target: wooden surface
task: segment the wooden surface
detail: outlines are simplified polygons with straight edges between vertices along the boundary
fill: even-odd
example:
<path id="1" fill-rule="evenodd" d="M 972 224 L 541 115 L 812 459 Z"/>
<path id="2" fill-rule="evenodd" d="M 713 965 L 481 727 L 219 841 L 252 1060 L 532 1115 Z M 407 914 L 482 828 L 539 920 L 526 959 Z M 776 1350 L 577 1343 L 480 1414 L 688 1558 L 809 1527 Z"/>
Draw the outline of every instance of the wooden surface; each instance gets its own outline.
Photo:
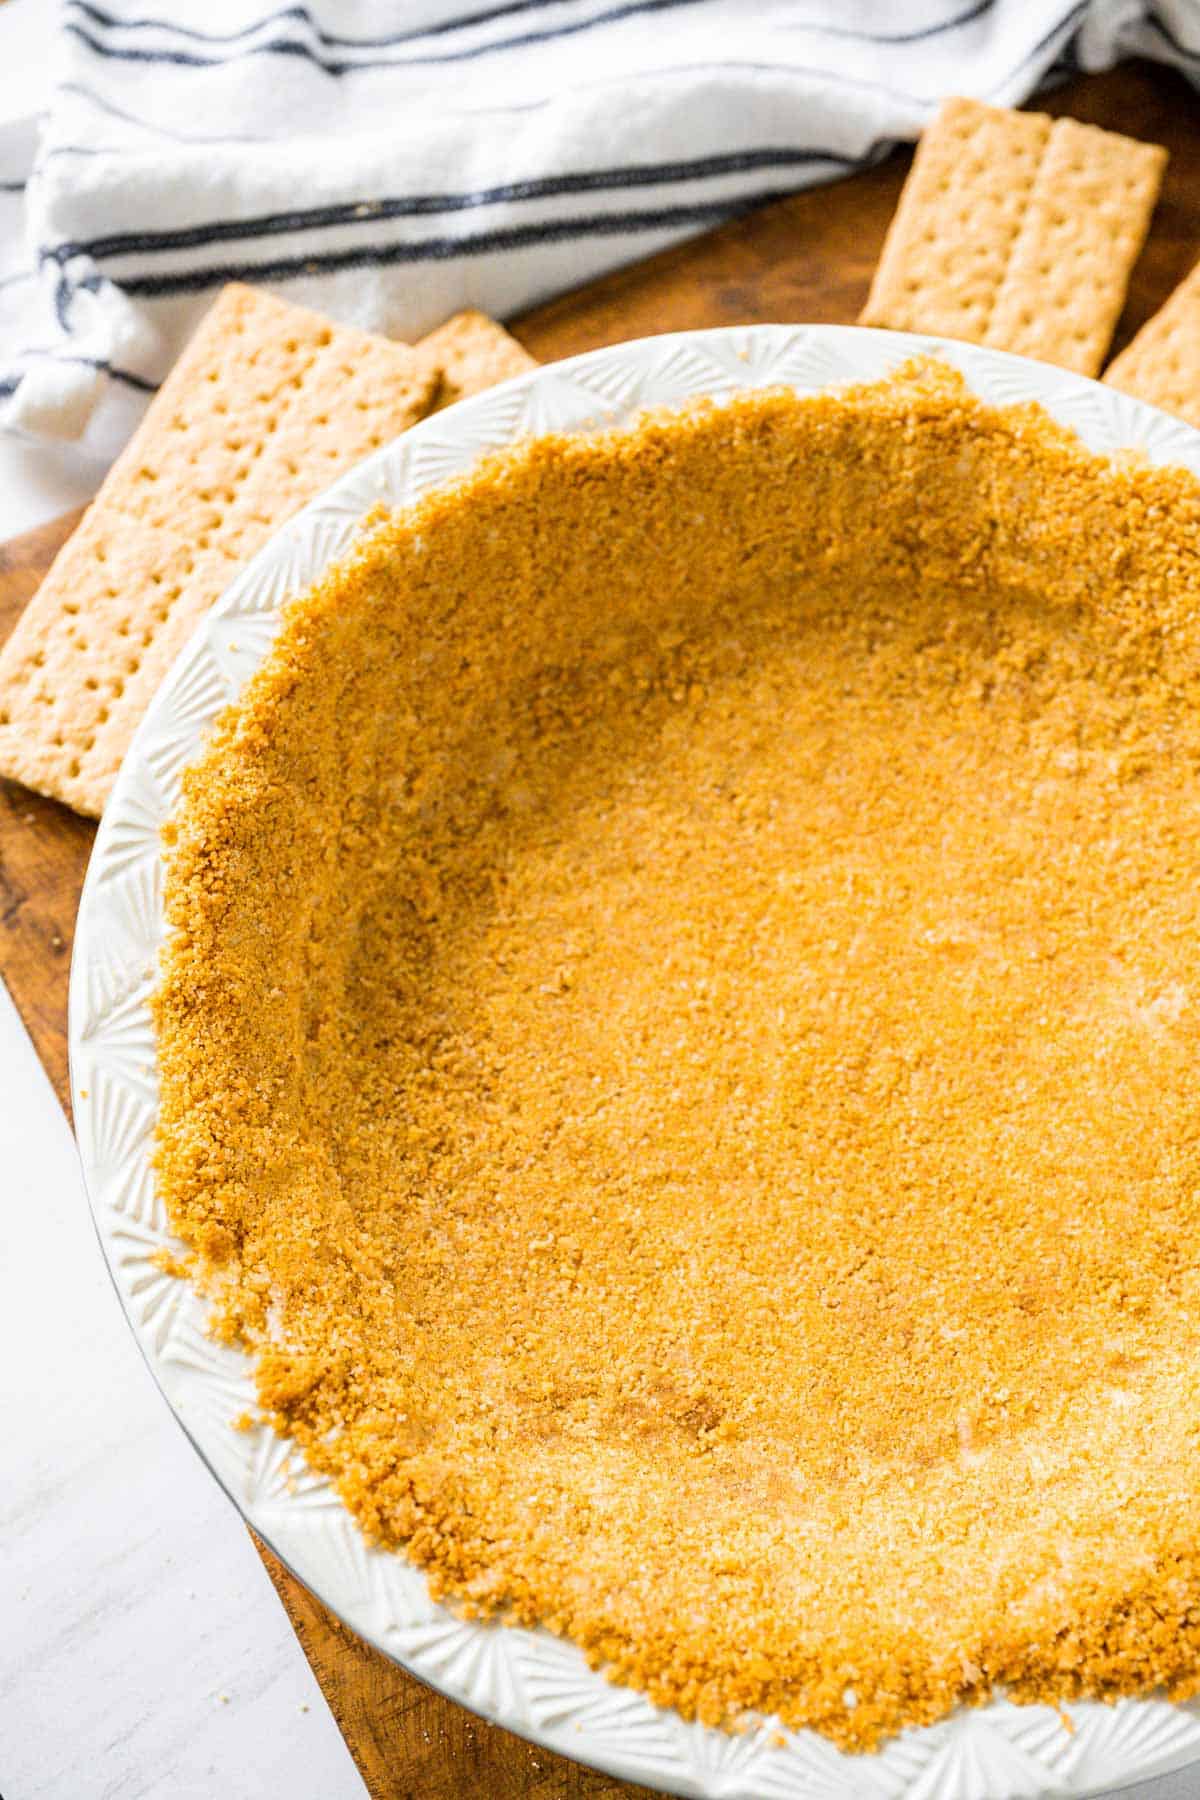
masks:
<path id="1" fill-rule="evenodd" d="M 855 321 L 908 164 L 907 153 L 897 153 L 884 165 L 845 182 L 770 205 L 715 232 L 559 299 L 515 322 L 515 334 L 544 362 L 624 339 L 671 330 L 755 321 Z M 342 1628 L 260 1545 L 264 1560 L 374 1800 L 518 1800 L 592 1800 L 645 1793 L 524 1743 L 440 1698 Z M 68 1106 L 66 1050 L 67 981 L 73 921 L 94 827 L 60 807 L 0 781 L 0 975 L 6 981 L 64 1106 Z M 1045 108 L 1168 145 L 1172 159 L 1147 246 L 1134 275 L 1114 351 L 1154 312 L 1200 254 L 1200 113 L 1195 93 L 1175 76 L 1135 64 L 1107 75 L 1074 81 L 1043 102 Z M 75 514 L 0 548 L 0 642 L 75 522 Z"/>

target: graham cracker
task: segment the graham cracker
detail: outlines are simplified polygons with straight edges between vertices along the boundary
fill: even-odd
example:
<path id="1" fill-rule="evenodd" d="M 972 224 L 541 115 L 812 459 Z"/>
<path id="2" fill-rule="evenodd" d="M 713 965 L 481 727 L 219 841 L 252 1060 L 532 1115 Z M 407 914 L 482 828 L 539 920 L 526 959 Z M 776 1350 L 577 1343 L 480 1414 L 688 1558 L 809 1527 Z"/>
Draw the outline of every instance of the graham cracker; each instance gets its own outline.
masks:
<path id="1" fill-rule="evenodd" d="M 1176 415 L 1200 428 L 1200 264 L 1198 264 L 1104 372 L 1104 382 Z"/>
<path id="2" fill-rule="evenodd" d="M 487 316 L 475 310 L 467 310 L 457 314 L 418 342 L 417 354 L 431 358 L 441 369 L 442 383 L 437 402 L 438 409 L 480 390 L 537 367 L 537 362 L 519 343 Z"/>
<path id="3" fill-rule="evenodd" d="M 1068 119 L 994 108 L 968 98 L 947 99 L 921 140 L 860 319 L 865 324 L 940 334 L 1014 351 L 1090 375 L 1098 374 L 1124 301 L 1128 277 L 1144 240 L 1167 160 L 1166 150 Z"/>
<path id="4" fill-rule="evenodd" d="M 451 321 L 416 349 L 342 326 L 255 289 L 233 284 L 215 302 L 0 654 L 0 774 L 98 817 L 137 724 L 163 675 L 205 611 L 277 528 L 353 464 L 446 401 L 530 364 L 523 351 L 480 314 Z"/>

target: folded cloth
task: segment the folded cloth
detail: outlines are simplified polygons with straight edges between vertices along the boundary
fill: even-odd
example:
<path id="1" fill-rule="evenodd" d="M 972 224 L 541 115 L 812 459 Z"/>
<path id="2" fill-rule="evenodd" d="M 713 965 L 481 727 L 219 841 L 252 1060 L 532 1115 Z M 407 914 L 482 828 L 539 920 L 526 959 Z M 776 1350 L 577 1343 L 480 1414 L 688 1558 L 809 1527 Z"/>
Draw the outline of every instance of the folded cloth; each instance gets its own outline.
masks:
<path id="1" fill-rule="evenodd" d="M 1056 74 L 1143 54 L 1193 73 L 1200 67 L 1200 20 L 1193 0 L 904 0 L 604 0 L 311 0 L 287 5 L 264 0 L 61 0 L 59 78 L 27 181 L 11 147 L 0 146 L 0 425 L 39 436 L 95 438 L 112 450 L 129 431 L 219 285 L 233 278 L 259 283 L 348 323 L 402 337 L 417 336 L 452 311 L 474 305 L 500 317 L 726 218 L 759 201 L 848 173 L 914 137 L 947 92 L 1016 104 Z M 27 255 L 15 257 L 12 241 L 22 212 Z"/>

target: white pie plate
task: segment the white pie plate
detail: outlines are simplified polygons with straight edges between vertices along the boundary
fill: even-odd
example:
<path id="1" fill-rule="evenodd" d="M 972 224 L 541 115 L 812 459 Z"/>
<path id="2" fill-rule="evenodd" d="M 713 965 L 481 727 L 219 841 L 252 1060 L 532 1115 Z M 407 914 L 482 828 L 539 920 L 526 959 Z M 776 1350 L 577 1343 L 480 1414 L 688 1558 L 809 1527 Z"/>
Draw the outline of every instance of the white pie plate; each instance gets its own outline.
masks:
<path id="1" fill-rule="evenodd" d="M 160 830 L 205 732 L 268 652 L 285 598 L 307 587 L 351 542 L 362 514 L 381 500 L 398 508 L 466 468 L 484 451 L 548 430 L 586 430 L 625 420 L 645 407 L 778 385 L 804 393 L 884 375 L 915 352 L 933 352 L 960 369 L 978 395 L 999 404 L 1036 399 L 1098 452 L 1137 446 L 1154 462 L 1184 464 L 1200 476 L 1200 433 L 1103 385 L 1021 358 L 948 341 L 835 326 L 757 326 L 656 337 L 597 351 L 520 377 L 429 419 L 367 459 L 284 527 L 233 583 L 172 666 L 135 737 L 100 826 L 80 905 L 72 965 L 69 1027 L 72 1093 L 81 1158 L 98 1232 L 125 1312 L 156 1380 L 198 1452 L 249 1523 L 299 1578 L 360 1635 L 442 1693 L 533 1741 L 609 1772 L 671 1793 L 725 1800 L 1032 1800 L 1089 1795 L 1195 1762 L 1200 1783 L 1200 1708 L 1154 1700 L 1069 1705 L 1072 1733 L 1054 1709 L 997 1702 L 903 1734 L 874 1757 L 845 1757 L 817 1735 L 765 1726 L 737 1737 L 692 1724 L 590 1671 L 575 1647 L 544 1632 L 464 1621 L 429 1598 L 424 1576 L 399 1556 L 370 1549 L 329 1487 L 265 1427 L 238 1433 L 230 1422 L 255 1404 L 248 1357 L 206 1335 L 206 1307 L 187 1285 L 161 1273 L 154 1254 L 172 1242 L 150 1164 L 156 1100 L 155 1052 L 148 1002 L 163 934 Z"/>

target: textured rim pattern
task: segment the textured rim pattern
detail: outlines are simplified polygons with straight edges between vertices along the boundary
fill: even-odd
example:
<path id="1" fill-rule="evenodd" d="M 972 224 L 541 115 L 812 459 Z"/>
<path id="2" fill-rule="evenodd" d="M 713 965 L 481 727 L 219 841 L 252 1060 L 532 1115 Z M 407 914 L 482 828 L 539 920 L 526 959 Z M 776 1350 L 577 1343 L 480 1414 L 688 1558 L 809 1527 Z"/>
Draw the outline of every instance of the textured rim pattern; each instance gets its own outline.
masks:
<path id="1" fill-rule="evenodd" d="M 1060 370 L 963 344 L 847 327 L 759 326 L 664 336 L 602 350 L 512 380 L 419 425 L 368 459 L 292 520 L 238 577 L 193 636 L 162 684 L 124 763 L 97 837 L 80 905 L 71 978 L 70 1053 L 78 1142 L 95 1221 L 121 1301 L 155 1378 L 195 1447 L 249 1523 L 324 1602 L 363 1637 L 456 1701 L 543 1745 L 632 1781 L 710 1800 L 1036 1800 L 1088 1794 L 1200 1760 L 1200 1708 L 1154 1700 L 1071 1704 L 1072 1734 L 1052 1708 L 999 1702 L 902 1735 L 873 1757 L 848 1757 L 811 1732 L 781 1732 L 769 1725 L 736 1737 L 692 1724 L 590 1671 L 579 1650 L 547 1633 L 460 1620 L 429 1598 L 424 1575 L 398 1556 L 369 1549 L 329 1486 L 265 1426 L 237 1433 L 230 1421 L 255 1404 L 248 1357 L 206 1336 L 206 1306 L 187 1285 L 164 1275 L 153 1258 L 171 1239 L 150 1164 L 156 1100 L 155 1051 L 148 1001 L 163 933 L 160 831 L 203 734 L 268 652 L 285 598 L 305 588 L 351 543 L 362 515 L 380 501 L 399 508 L 466 468 L 483 452 L 547 430 L 586 430 L 621 422 L 646 407 L 777 385 L 808 395 L 833 385 L 880 378 L 916 352 L 934 353 L 958 368 L 981 399 L 1000 404 L 1036 399 L 1098 452 L 1137 447 L 1153 462 L 1183 464 L 1200 476 L 1200 433 L 1122 394 Z"/>

